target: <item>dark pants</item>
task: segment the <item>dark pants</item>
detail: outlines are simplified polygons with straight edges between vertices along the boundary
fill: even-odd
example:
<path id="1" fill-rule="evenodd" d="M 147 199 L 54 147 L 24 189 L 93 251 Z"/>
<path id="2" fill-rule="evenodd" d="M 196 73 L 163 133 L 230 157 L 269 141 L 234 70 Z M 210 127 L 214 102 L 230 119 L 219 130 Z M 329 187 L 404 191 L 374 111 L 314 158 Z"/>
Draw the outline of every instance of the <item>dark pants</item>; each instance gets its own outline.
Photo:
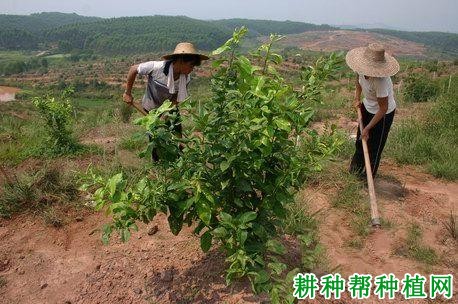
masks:
<path id="1" fill-rule="evenodd" d="M 181 116 L 178 108 L 174 109 L 173 109 L 168 113 L 172 114 L 176 113 L 176 117 L 173 121 L 169 120 L 168 119 L 165 123 L 168 128 L 169 127 L 173 124 L 173 131 L 176 132 L 181 138 L 182 132 Z M 156 162 L 160 159 L 157 152 L 157 148 L 153 148 L 151 158 L 152 156 L 152 161 Z M 148 134 L 149 141 L 153 140 L 152 139 L 150 135 Z M 147 113 L 150 112 L 145 109 L 144 109 Z"/>
<path id="2" fill-rule="evenodd" d="M 375 177 L 379 166 L 382 153 L 394 118 L 395 110 L 394 110 L 383 117 L 369 132 L 369 138 L 367 142 L 369 153 L 372 172 L 372 176 Z M 357 175 L 361 178 L 366 177 L 365 168 L 364 155 L 363 150 L 360 130 L 358 127 L 357 138 L 355 145 L 356 149 L 350 165 L 350 172 Z M 361 104 L 361 108 L 363 123 L 366 127 L 375 115 L 368 112 L 364 106 L 364 104 Z"/>

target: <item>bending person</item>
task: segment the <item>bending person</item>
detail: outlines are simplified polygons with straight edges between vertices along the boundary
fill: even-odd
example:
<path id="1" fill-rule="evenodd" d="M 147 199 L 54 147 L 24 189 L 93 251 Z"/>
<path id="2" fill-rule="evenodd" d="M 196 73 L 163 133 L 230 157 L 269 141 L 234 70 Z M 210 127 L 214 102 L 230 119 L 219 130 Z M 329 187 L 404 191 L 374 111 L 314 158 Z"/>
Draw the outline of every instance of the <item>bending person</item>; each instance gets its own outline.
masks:
<path id="1" fill-rule="evenodd" d="M 374 43 L 366 47 L 362 47 L 350 50 L 346 56 L 346 62 L 349 67 L 357 73 L 354 106 L 361 108 L 362 117 L 364 128 L 361 135 L 359 127 L 355 147 L 355 151 L 350 166 L 350 171 L 362 179 L 366 175 L 365 171 L 364 156 L 362 144 L 362 138 L 367 140 L 373 178 L 375 177 L 379 166 L 381 157 L 395 113 L 396 107 L 393 90 L 393 85 L 390 77 L 396 74 L 399 70 L 399 65 L 395 58 L 386 53 L 382 45 Z M 361 92 L 365 96 L 361 104 Z"/>

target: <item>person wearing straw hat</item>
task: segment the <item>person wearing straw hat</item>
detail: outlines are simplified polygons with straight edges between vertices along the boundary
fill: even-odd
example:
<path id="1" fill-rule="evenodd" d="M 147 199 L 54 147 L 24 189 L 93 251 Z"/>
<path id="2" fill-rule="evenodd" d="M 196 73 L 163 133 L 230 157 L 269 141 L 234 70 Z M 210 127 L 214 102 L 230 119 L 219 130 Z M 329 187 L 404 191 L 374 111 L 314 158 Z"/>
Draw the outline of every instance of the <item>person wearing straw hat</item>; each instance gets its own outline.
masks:
<path id="1" fill-rule="evenodd" d="M 372 173 L 373 177 L 375 177 L 380 163 L 381 155 L 385 145 L 395 113 L 396 107 L 393 90 L 393 85 L 390 77 L 396 74 L 400 69 L 399 64 L 395 58 L 385 52 L 383 46 L 377 43 L 373 43 L 365 47 L 361 47 L 350 50 L 346 56 L 346 62 L 349 67 L 357 73 L 354 106 L 360 107 L 362 115 L 364 128 L 361 135 L 359 128 L 355 145 L 355 152 L 352 158 L 349 171 L 364 179 L 365 175 L 364 155 L 361 138 L 367 139 Z M 365 96 L 361 103 L 361 92 Z"/>
<path id="2" fill-rule="evenodd" d="M 193 44 L 188 42 L 182 42 L 177 44 L 173 53 L 162 56 L 163 61 L 151 61 L 145 62 L 131 66 L 128 73 L 127 78 L 126 88 L 123 94 L 123 101 L 129 104 L 133 104 L 132 88 L 137 75 L 147 76 L 147 83 L 145 92 L 142 99 L 142 106 L 146 113 L 153 109 L 160 107 L 164 101 L 168 99 L 177 106 L 177 110 L 173 110 L 176 114 L 177 121 L 174 121 L 175 130 L 180 136 L 182 132 L 178 107 L 180 102 L 188 97 L 187 86 L 190 81 L 190 74 L 195 66 L 199 66 L 203 60 L 208 60 L 210 57 L 197 52 Z M 158 161 L 157 151 L 153 150 L 153 159 Z"/>

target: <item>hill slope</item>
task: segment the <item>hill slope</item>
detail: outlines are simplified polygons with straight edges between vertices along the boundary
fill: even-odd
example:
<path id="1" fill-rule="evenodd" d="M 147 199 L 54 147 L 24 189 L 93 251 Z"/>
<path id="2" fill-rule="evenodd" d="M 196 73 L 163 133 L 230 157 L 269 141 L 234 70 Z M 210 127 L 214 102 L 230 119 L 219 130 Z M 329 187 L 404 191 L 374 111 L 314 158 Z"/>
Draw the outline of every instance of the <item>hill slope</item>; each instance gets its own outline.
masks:
<path id="1" fill-rule="evenodd" d="M 327 25 L 316 25 L 302 22 L 242 19 L 230 19 L 207 21 L 189 18 L 184 16 L 160 16 L 128 17 L 107 19 L 94 17 L 86 17 L 75 14 L 53 13 L 40 13 L 27 16 L 11 15 L 0 15 L 0 49 L 13 50 L 31 50 L 44 49 L 57 45 L 63 53 L 75 50 L 93 52 L 103 54 L 127 54 L 151 52 L 161 52 L 172 49 L 179 41 L 193 41 L 199 49 L 208 51 L 216 47 L 229 38 L 234 28 L 244 26 L 248 28 L 250 37 L 259 37 L 274 33 L 285 35 L 296 35 L 292 39 L 297 41 L 292 44 L 307 48 L 311 38 L 313 42 L 311 49 L 318 50 L 328 50 L 327 44 L 329 39 L 339 37 L 332 32 L 340 29 Z M 370 30 L 351 30 L 358 36 L 369 34 L 374 37 L 382 37 L 381 41 L 387 44 L 394 40 L 401 50 L 403 44 L 415 43 L 423 55 L 426 51 L 425 46 L 430 50 L 449 57 L 458 56 L 458 34 L 437 32 L 413 32 L 379 29 Z M 344 45 L 339 49 L 350 49 L 354 44 L 346 44 L 343 40 Z M 324 33 L 324 38 L 320 41 L 322 35 L 312 33 Z M 362 41 L 364 45 L 370 41 Z"/>

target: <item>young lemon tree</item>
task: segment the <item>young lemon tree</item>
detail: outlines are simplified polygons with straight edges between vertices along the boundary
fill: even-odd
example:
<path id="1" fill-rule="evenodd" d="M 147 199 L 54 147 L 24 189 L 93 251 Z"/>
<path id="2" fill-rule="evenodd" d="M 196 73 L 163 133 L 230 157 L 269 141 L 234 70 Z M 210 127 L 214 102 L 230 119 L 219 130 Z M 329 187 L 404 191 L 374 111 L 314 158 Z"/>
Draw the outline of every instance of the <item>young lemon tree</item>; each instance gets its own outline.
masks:
<path id="1" fill-rule="evenodd" d="M 137 230 L 136 221 L 150 222 L 158 212 L 166 213 L 171 231 L 177 235 L 185 224 L 196 226 L 194 232 L 199 235 L 202 250 L 208 251 L 213 244 L 220 244 L 226 253 L 228 267 L 226 276 L 227 284 L 240 277 L 248 277 L 255 291 L 268 291 L 277 301 L 286 288 L 275 283 L 288 267 L 278 258 L 287 252 L 279 240 L 279 231 L 287 213 L 285 207 L 294 200 L 294 195 L 311 173 L 319 170 L 322 159 L 332 154 L 339 144 L 333 140 L 324 140 L 307 127 L 314 112 L 313 107 L 318 100 L 324 83 L 339 67 L 342 58 L 333 54 L 326 60 L 320 60 L 315 67 L 306 68 L 303 73 L 304 86 L 298 92 L 284 80 L 272 65 L 281 62 L 282 58 L 271 51 L 272 43 L 280 38 L 272 35 L 270 40 L 251 55 L 261 66 L 254 65 L 248 57 L 237 53 L 237 47 L 247 31 L 243 28 L 234 33 L 233 37 L 213 53 L 218 59 L 213 62 L 213 67 L 218 70 L 211 80 L 213 97 L 205 102 L 187 101 L 180 107 L 190 113 L 184 117 L 192 127 L 184 132 L 182 138 L 174 133 L 174 116 L 167 120 L 161 119 L 162 115 L 172 115 L 174 107 L 169 101 L 147 115 L 136 122 L 145 127 L 152 139 L 144 155 L 150 155 L 152 149 L 157 147 L 160 161 L 154 165 L 155 178 L 145 177 L 134 185 L 128 185 L 122 174 L 115 175 L 107 181 L 96 177 L 96 182 L 102 186 L 93 194 L 98 208 L 106 208 L 113 217 L 113 222 L 104 228 L 104 240 L 108 241 L 112 231 L 118 230 L 122 239 L 127 240 L 132 229 Z"/>

